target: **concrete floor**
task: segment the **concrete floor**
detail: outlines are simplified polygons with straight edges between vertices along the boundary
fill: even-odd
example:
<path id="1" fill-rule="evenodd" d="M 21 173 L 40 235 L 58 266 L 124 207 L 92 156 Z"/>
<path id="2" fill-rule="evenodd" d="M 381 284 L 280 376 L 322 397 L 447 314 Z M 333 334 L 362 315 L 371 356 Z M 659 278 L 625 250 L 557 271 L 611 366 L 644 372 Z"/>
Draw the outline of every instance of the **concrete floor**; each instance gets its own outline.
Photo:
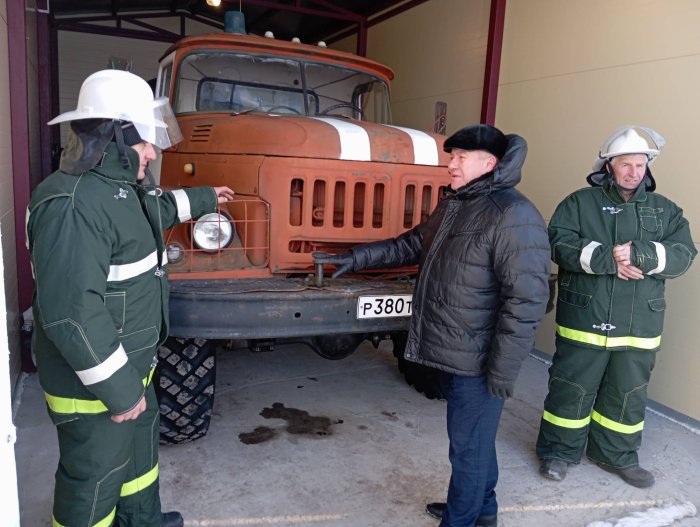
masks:
<path id="1" fill-rule="evenodd" d="M 449 476 L 444 402 L 427 400 L 403 382 L 386 341 L 376 351 L 367 343 L 348 359 L 328 362 L 301 345 L 286 345 L 270 353 L 254 354 L 245 349 L 219 353 L 215 414 L 207 437 L 186 445 L 161 447 L 161 494 L 164 510 L 181 510 L 188 526 L 232 527 L 236 526 L 385 527 L 434 527 L 438 523 L 423 513 L 426 502 L 444 499 Z M 641 460 L 656 474 L 657 484 L 647 491 L 634 488 L 585 461 L 571 469 L 565 481 L 557 483 L 539 477 L 534 447 L 547 381 L 546 364 L 530 357 L 523 367 L 515 397 L 506 403 L 498 435 L 498 451 L 501 474 L 498 486 L 500 527 L 585 526 L 596 520 L 612 520 L 671 501 L 691 502 L 700 507 L 700 434 L 648 411 Z M 53 475 L 57 460 L 56 434 L 46 415 L 36 376 L 27 377 L 17 414 L 18 440 L 16 446 L 22 526 L 34 527 L 50 526 Z M 326 416 L 332 423 L 327 434 L 293 435 L 286 431 L 286 421 L 261 417 L 260 412 L 277 402 L 319 417 Z M 262 426 L 273 428 L 274 438 L 257 444 L 244 444 L 238 436 Z M 675 522 L 678 527 L 700 526 L 700 516 Z"/>

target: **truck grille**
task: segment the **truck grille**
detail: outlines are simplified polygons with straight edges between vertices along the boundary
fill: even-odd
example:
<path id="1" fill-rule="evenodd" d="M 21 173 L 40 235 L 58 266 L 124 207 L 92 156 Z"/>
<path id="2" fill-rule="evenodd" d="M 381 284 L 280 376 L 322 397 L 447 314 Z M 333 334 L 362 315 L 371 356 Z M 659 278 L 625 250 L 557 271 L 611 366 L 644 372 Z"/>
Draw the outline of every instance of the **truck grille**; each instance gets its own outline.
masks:
<path id="1" fill-rule="evenodd" d="M 354 245 L 361 242 L 395 236 L 425 220 L 435 207 L 446 187 L 436 184 L 434 176 L 418 176 L 401 183 L 394 182 L 388 183 L 368 178 L 357 178 L 351 181 L 327 178 L 293 178 L 290 182 L 289 226 L 303 234 L 297 238 L 293 236 L 289 243 L 289 251 L 293 253 L 306 253 L 321 250 L 336 250 L 340 247 Z M 389 185 L 399 185 L 400 205 L 390 200 Z"/>

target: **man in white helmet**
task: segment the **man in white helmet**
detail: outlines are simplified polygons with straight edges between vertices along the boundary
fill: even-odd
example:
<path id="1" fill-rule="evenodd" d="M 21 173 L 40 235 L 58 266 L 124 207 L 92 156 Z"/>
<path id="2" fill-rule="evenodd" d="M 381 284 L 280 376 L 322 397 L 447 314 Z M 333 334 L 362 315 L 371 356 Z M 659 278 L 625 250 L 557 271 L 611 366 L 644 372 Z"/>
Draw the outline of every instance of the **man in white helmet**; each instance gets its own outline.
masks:
<path id="1" fill-rule="evenodd" d="M 661 337 L 665 306 L 664 294 L 665 280 L 678 277 L 687 271 L 697 253 L 691 236 L 688 222 L 677 204 L 654 191 L 656 186 L 649 168 L 665 143 L 660 135 L 648 128 L 627 126 L 615 131 L 602 145 L 599 155 L 587 180 L 591 187 L 576 191 L 559 204 L 548 226 L 553 261 L 558 264 L 558 297 L 556 317 L 556 346 L 537 444 L 537 454 L 541 461 L 540 473 L 549 479 L 563 480 L 569 464 L 578 464 L 585 446 L 587 457 L 601 468 L 618 475 L 629 484 L 643 489 L 654 484 L 653 474 L 639 466 L 638 454 L 644 422 L 648 383 L 661 343 Z M 639 132 L 645 133 L 653 144 L 653 148 Z"/>
<path id="2" fill-rule="evenodd" d="M 148 162 L 156 158 L 155 147 L 166 148 L 182 138 L 167 100 L 155 100 L 147 82 L 133 74 L 116 70 L 104 70 L 87 77 L 81 88 L 76 110 L 60 115 L 48 124 L 70 122 L 71 129 L 58 170 L 36 187 L 27 211 L 27 237 L 35 278 L 34 302 L 37 369 L 51 418 L 57 428 L 60 458 L 56 476 L 52 526 L 183 527 L 180 512 L 161 513 L 158 482 L 159 411 L 151 380 L 156 362 L 156 350 L 168 334 L 168 286 L 162 229 L 213 210 L 234 196 L 228 187 L 201 187 L 165 192 L 141 184 L 148 171 Z"/>

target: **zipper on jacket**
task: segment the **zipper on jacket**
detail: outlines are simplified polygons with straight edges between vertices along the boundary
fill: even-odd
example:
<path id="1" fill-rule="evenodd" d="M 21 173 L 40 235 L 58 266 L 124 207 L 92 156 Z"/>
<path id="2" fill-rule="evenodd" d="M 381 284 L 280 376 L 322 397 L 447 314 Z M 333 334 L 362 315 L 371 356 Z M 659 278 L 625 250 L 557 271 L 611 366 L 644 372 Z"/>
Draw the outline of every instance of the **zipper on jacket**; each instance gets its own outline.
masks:
<path id="1" fill-rule="evenodd" d="M 163 267 L 162 259 L 164 251 L 164 246 L 162 222 L 162 217 L 160 209 L 160 202 L 158 198 L 163 193 L 162 189 L 156 187 L 151 190 L 147 190 L 142 184 L 141 186 L 145 193 L 143 206 L 144 212 L 152 229 L 156 246 L 157 258 L 157 267 L 155 272 L 155 276 L 160 277 L 164 276 L 165 272 L 162 267 Z M 157 212 L 157 218 L 158 222 L 157 226 L 158 230 L 156 233 L 154 227 L 150 209 L 147 201 L 150 195 L 155 201 Z"/>
<path id="2" fill-rule="evenodd" d="M 437 234 L 442 233 L 440 238 L 436 237 L 434 238 L 426 258 L 425 268 L 421 270 L 421 277 L 427 277 L 435 259 L 433 257 L 446 238 L 447 234 L 446 229 L 442 228 L 450 218 L 450 227 L 454 220 L 454 215 L 456 215 L 458 211 L 452 209 L 459 208 L 460 202 L 456 200 L 452 203 L 449 203 L 447 210 L 438 228 Z M 427 286 L 427 278 L 421 280 L 421 299 L 420 312 L 416 327 L 420 328 L 421 326 L 423 310 L 423 304 L 425 297 L 425 289 Z M 449 217 L 451 212 L 453 216 Z"/>

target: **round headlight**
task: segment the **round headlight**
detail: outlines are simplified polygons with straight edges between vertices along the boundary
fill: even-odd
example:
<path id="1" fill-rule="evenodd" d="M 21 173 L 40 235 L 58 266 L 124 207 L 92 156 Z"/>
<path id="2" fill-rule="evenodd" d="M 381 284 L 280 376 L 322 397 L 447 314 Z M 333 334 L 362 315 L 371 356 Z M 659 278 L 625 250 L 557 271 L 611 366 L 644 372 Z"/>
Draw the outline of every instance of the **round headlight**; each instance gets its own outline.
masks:
<path id="1" fill-rule="evenodd" d="M 233 224 L 230 218 L 223 214 L 215 213 L 211 213 L 203 216 L 196 221 L 193 230 L 194 243 L 196 247 L 206 252 L 215 252 L 229 245 L 233 236 Z"/>

